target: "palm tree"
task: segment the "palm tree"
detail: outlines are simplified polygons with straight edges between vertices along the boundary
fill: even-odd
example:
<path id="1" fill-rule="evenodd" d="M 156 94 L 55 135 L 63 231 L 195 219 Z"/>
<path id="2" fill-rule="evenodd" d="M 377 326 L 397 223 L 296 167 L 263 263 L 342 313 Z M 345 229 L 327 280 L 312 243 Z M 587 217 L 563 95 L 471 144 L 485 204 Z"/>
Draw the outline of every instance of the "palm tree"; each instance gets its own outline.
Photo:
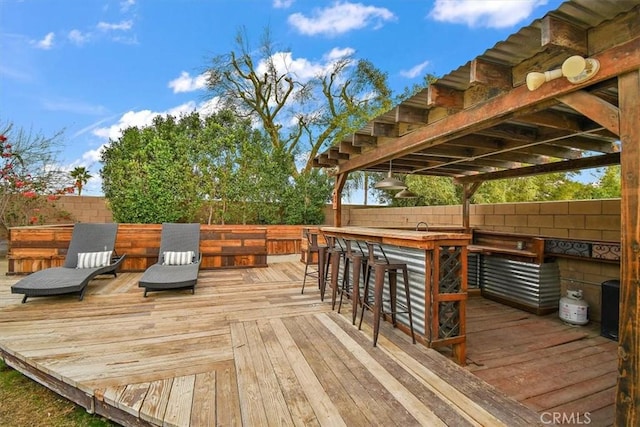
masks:
<path id="1" fill-rule="evenodd" d="M 77 167 L 70 172 L 71 177 L 74 181 L 74 185 L 78 190 L 78 194 L 80 197 L 82 190 L 83 186 L 85 185 L 92 176 L 89 173 L 85 167 Z"/>

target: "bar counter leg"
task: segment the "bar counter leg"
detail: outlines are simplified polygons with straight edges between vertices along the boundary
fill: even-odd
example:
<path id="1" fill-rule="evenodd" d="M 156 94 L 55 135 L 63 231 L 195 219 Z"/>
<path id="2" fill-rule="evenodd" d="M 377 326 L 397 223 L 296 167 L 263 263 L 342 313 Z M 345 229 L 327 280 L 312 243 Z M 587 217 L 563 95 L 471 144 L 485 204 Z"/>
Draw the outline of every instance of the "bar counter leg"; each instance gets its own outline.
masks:
<path id="1" fill-rule="evenodd" d="M 456 344 L 452 345 L 452 348 L 453 356 L 457 363 L 461 366 L 465 366 L 466 364 L 466 342 Z"/>

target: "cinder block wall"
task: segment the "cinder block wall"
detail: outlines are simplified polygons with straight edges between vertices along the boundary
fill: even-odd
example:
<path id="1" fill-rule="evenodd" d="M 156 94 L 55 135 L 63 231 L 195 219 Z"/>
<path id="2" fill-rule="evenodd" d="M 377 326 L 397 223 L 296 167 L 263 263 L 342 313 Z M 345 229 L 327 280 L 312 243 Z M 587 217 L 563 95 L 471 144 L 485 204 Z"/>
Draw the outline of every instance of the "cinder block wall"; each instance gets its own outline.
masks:
<path id="1" fill-rule="evenodd" d="M 542 236 L 599 241 L 620 241 L 620 199 L 515 203 L 470 205 L 470 224 L 474 228 Z M 420 221 L 425 221 L 430 225 L 462 225 L 462 205 L 440 206 L 403 208 L 343 206 L 343 225 L 388 227 L 413 226 Z M 561 283 L 563 296 L 567 289 L 582 289 L 585 300 L 589 303 L 590 308 L 589 317 L 595 321 L 600 321 L 601 282 L 620 278 L 620 268 L 619 264 L 558 258 L 561 274 Z M 326 218 L 331 224 L 333 212 L 329 210 Z"/>
<path id="2" fill-rule="evenodd" d="M 55 202 L 57 208 L 71 213 L 71 222 L 91 222 L 104 223 L 113 222 L 113 217 L 104 197 L 90 196 L 64 196 Z"/>

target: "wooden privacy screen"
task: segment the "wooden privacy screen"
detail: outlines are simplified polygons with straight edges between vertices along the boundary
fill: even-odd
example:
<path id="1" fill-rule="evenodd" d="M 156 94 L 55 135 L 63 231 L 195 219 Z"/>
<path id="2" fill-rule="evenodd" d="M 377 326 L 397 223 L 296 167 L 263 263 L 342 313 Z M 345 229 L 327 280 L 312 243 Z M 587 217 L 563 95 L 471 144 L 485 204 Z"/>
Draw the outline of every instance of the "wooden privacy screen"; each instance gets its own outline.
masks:
<path id="1" fill-rule="evenodd" d="M 202 225 L 200 249 L 203 257 L 201 269 L 244 267 L 263 267 L 267 265 L 267 227 L 237 225 L 219 226 Z M 46 268 L 62 266 L 71 237 L 73 225 L 11 228 L 9 232 L 8 274 L 25 274 Z M 161 224 L 119 224 L 115 248 L 118 255 L 127 254 L 121 269 L 121 271 L 143 271 L 158 260 L 161 228 Z M 300 227 L 296 239 L 300 240 Z"/>

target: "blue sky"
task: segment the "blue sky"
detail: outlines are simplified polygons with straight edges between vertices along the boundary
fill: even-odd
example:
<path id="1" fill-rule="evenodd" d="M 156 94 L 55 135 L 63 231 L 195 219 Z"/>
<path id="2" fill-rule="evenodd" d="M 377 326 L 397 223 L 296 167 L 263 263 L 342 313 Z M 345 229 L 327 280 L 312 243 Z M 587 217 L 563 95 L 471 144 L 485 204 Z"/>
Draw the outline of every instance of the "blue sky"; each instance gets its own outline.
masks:
<path id="1" fill-rule="evenodd" d="M 0 0 L 0 124 L 9 124 L 49 136 L 64 129 L 60 160 L 64 169 L 86 166 L 94 177 L 82 192 L 87 195 L 101 195 L 99 152 L 109 138 L 116 139 L 125 127 L 148 125 L 157 114 L 179 114 L 207 108 L 209 98 L 201 76 L 211 57 L 232 51 L 238 30 L 244 28 L 253 47 L 258 46 L 265 28 L 269 27 L 276 48 L 290 51 L 291 64 L 301 75 L 325 64 L 332 50 L 352 50 L 357 58 L 367 59 L 387 74 L 394 95 L 421 81 L 427 73 L 441 76 L 459 67 L 561 4 L 561 0 L 363 0 L 355 1 L 285 0 Z"/>

